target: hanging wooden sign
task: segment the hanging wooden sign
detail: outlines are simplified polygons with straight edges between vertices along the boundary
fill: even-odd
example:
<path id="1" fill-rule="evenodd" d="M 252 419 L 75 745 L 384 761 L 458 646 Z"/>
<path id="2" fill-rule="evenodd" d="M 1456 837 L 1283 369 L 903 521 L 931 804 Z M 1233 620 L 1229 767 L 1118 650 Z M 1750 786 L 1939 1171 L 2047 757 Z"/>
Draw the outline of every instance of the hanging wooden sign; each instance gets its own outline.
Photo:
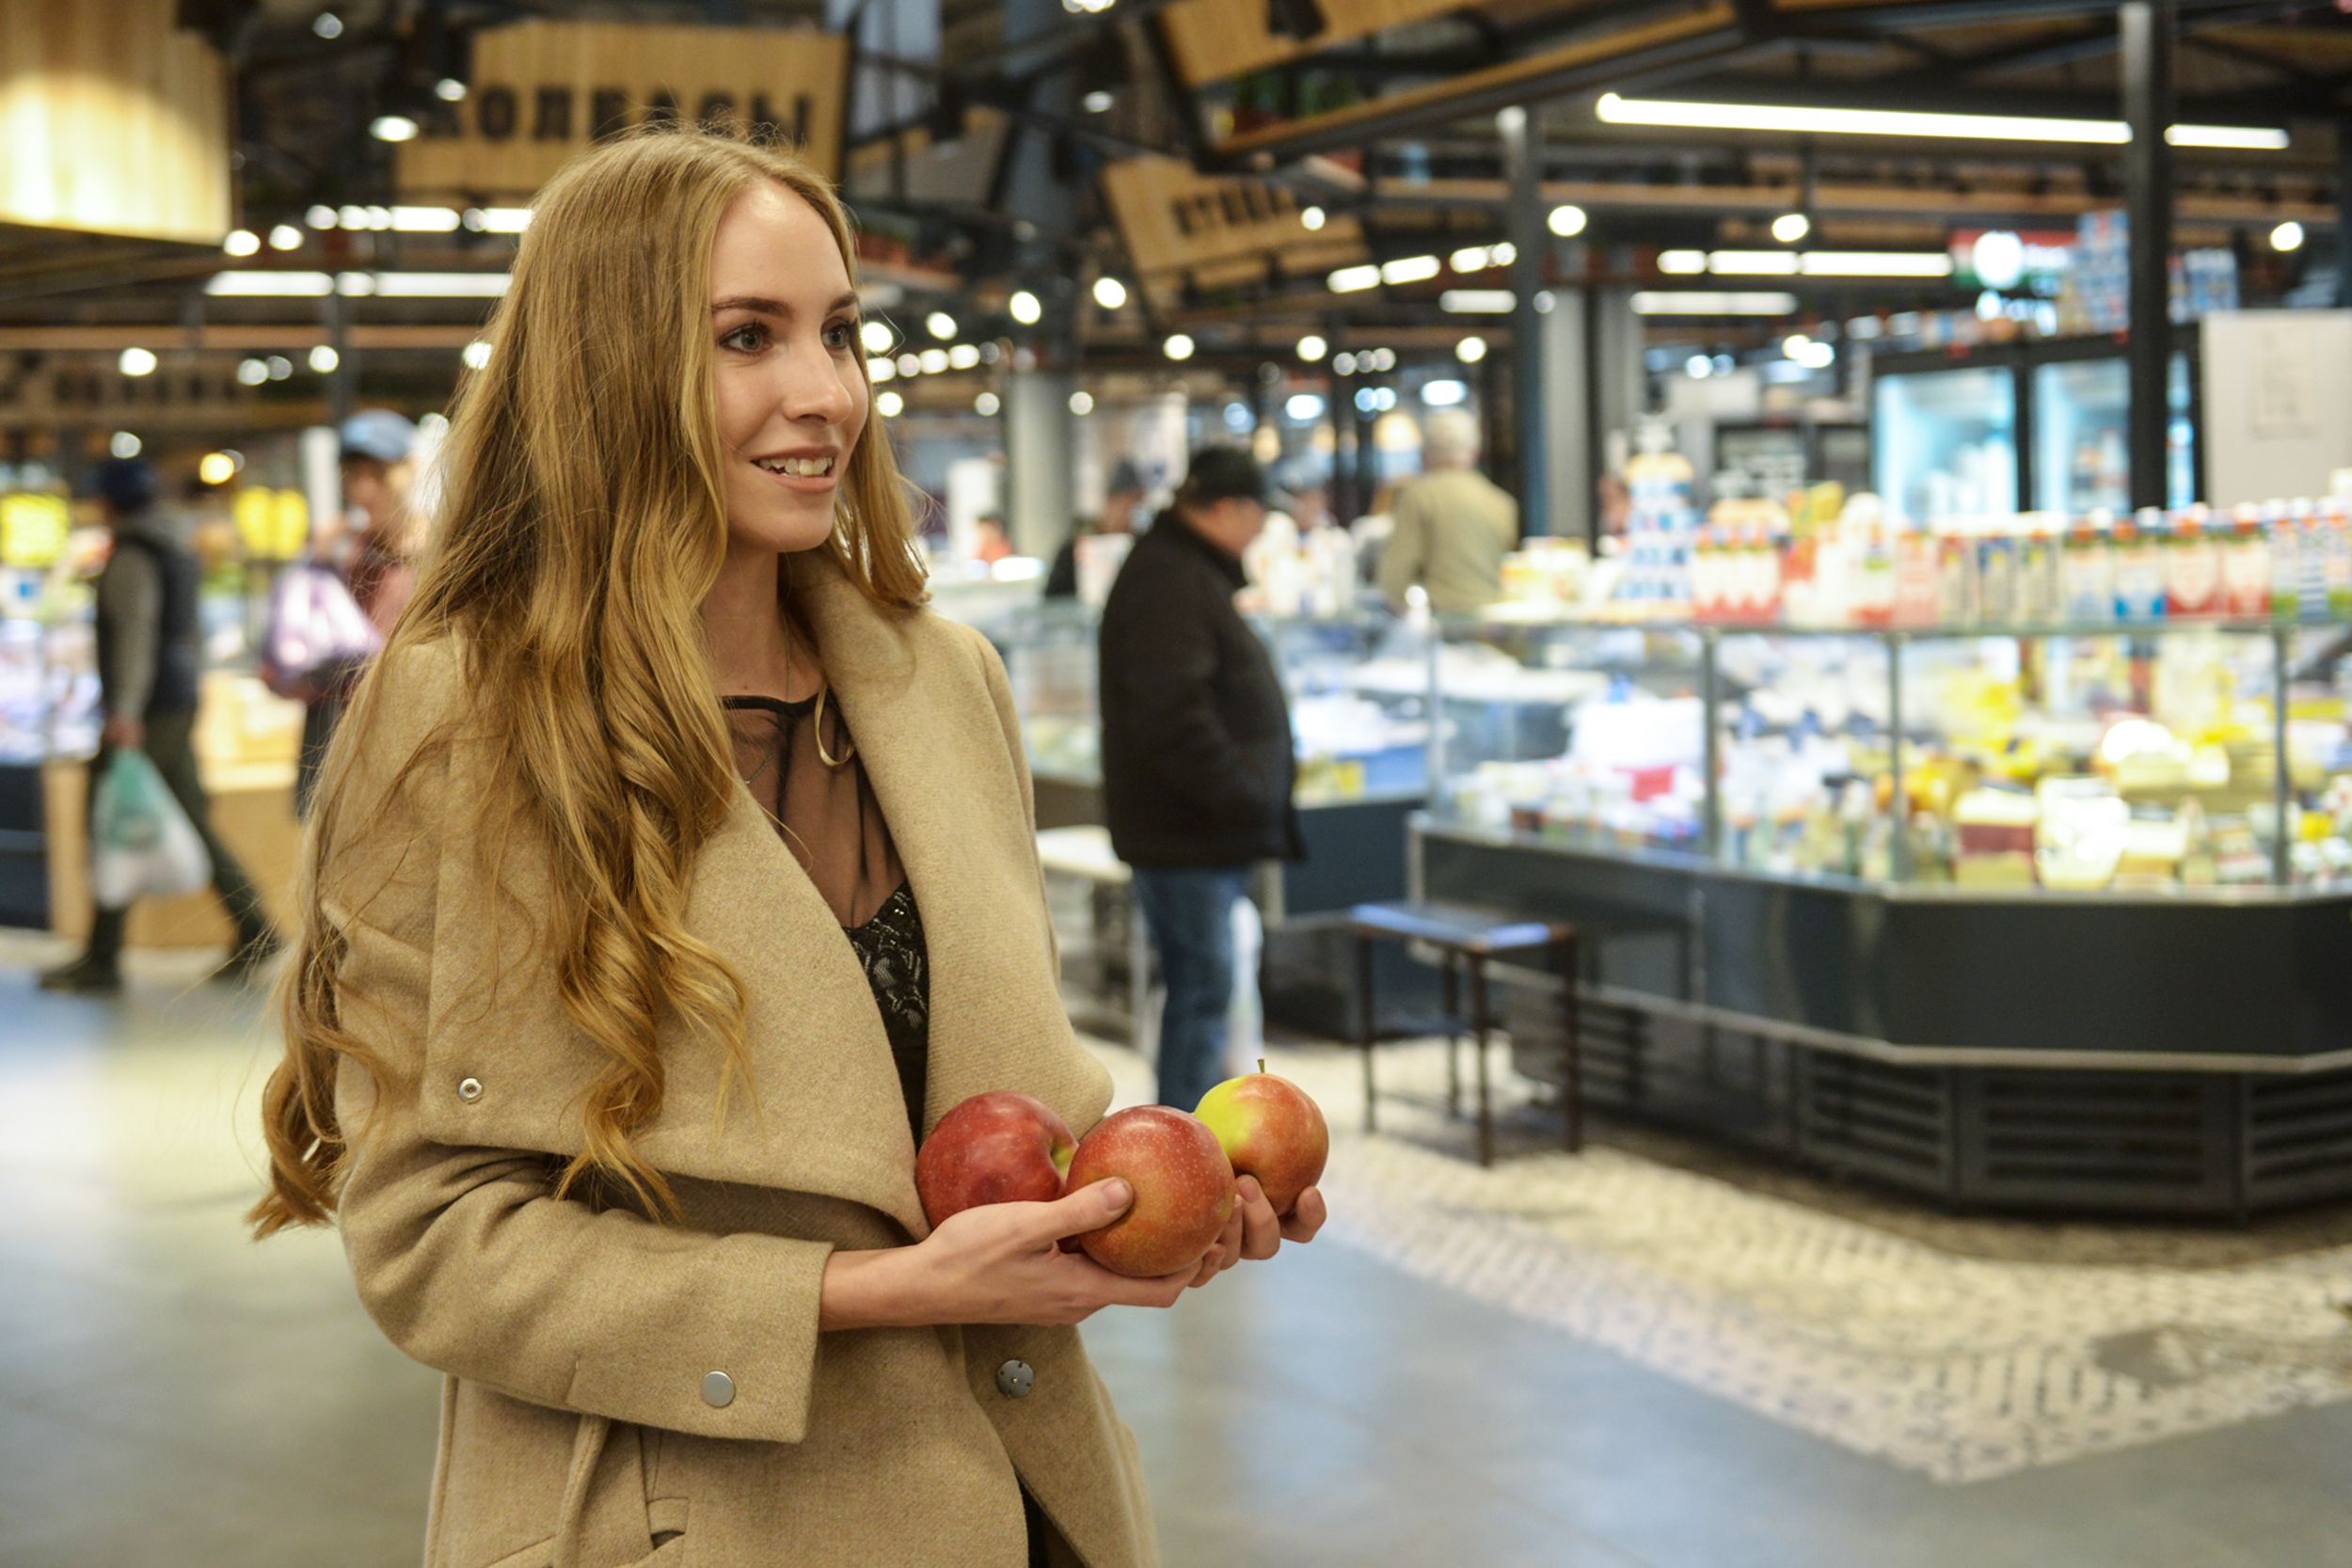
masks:
<path id="1" fill-rule="evenodd" d="M 1187 278 L 1205 287 L 1242 280 L 1275 267 L 1295 274 L 1317 274 L 1363 260 L 1366 252 L 1359 223 L 1351 214 L 1327 214 L 1319 229 L 1308 229 L 1303 206 L 1294 192 L 1280 184 L 1240 177 L 1205 175 L 1173 157 L 1139 156 L 1110 166 L 1103 174 L 1104 193 L 1130 256 L 1147 287 L 1177 286 Z"/>
<path id="2" fill-rule="evenodd" d="M 1461 0 L 1178 0 L 1159 15 L 1176 69 L 1187 86 L 1196 87 L 1304 56 L 1393 27 L 1418 23 L 1464 9 Z"/>
<path id="3" fill-rule="evenodd" d="M 470 92 L 458 103 L 438 105 L 422 123 L 422 135 L 398 148 L 398 184 L 404 196 L 419 198 L 528 198 L 568 159 L 598 139 L 655 119 L 770 128 L 828 178 L 837 178 L 850 49 L 845 37 L 805 30 L 531 21 L 477 34 Z"/>

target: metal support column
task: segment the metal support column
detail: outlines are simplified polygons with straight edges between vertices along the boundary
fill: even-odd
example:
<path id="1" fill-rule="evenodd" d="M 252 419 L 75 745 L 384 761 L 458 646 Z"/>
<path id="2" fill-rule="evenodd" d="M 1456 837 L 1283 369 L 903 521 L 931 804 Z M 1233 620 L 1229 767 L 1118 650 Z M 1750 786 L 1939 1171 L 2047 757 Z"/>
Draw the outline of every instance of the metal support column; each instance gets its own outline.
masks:
<path id="1" fill-rule="evenodd" d="M 1535 300 L 1543 287 L 1550 241 L 1541 197 L 1542 144 L 1540 126 L 1527 108 L 1513 105 L 1497 113 L 1509 191 L 1508 230 L 1516 251 L 1510 273 L 1514 295 L 1512 346 L 1518 492 L 1524 535 L 1532 537 L 1550 533 L 1550 480 L 1547 436 L 1549 410 L 1544 381 L 1544 336 Z"/>
<path id="2" fill-rule="evenodd" d="M 2171 343 L 2169 266 L 2172 222 L 2171 158 L 2165 134 L 2172 119 L 2174 51 L 2177 35 L 2176 0 L 2123 0 L 2119 17 L 2125 118 L 2131 136 L 2124 156 L 2129 224 L 2129 441 L 2132 505 L 2162 506 L 2167 499 L 2168 383 Z"/>
<path id="3" fill-rule="evenodd" d="M 2352 115 L 2339 119 L 2336 126 L 2338 187 L 2335 241 L 2338 267 L 2337 308 L 2352 309 Z"/>

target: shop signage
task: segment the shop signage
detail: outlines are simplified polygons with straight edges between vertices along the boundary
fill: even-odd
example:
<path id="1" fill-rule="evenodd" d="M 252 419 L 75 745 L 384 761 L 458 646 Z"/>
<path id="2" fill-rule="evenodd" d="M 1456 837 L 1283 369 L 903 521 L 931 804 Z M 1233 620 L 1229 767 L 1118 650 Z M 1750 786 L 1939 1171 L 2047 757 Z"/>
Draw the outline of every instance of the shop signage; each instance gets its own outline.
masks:
<path id="1" fill-rule="evenodd" d="M 1391 28 L 1425 21 L 1463 9 L 1459 0 L 1179 0 L 1162 13 L 1161 21 L 1178 72 L 1188 86 L 1199 87 L 1307 55 Z"/>
<path id="2" fill-rule="evenodd" d="M 1953 232 L 1948 243 L 1956 286 L 2046 297 L 2055 296 L 2070 263 L 2075 234 L 2072 230 L 2039 231 L 1961 230 Z"/>
<path id="3" fill-rule="evenodd" d="M 725 123 L 737 129 L 770 127 L 828 178 L 837 177 L 849 55 L 847 39 L 816 31 L 564 22 L 531 22 L 483 31 L 475 40 L 473 78 L 468 97 L 454 104 L 437 103 L 421 121 L 421 136 L 398 148 L 398 182 L 403 195 L 418 198 L 528 198 L 569 158 L 596 140 L 653 119 Z"/>
<path id="4" fill-rule="evenodd" d="M 1114 164 L 1104 171 L 1104 192 L 1130 256 L 1147 286 L 1179 283 L 1186 276 L 1202 284 L 1227 283 L 1264 272 L 1270 261 L 1289 272 L 1314 275 L 1361 260 L 1366 253 L 1359 224 L 1352 214 L 1329 214 L 1317 230 L 1306 228 L 1303 205 L 1288 187 L 1242 177 L 1202 175 L 1177 159 L 1143 155 Z"/>

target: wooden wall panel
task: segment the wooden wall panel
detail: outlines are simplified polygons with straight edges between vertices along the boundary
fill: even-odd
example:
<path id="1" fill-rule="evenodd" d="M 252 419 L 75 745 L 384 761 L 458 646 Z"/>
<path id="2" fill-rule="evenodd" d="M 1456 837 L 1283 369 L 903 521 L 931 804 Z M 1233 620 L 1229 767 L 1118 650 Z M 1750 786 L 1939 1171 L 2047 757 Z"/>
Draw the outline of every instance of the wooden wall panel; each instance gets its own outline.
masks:
<path id="1" fill-rule="evenodd" d="M 0 223 L 213 245 L 222 241 L 230 226 L 230 93 L 226 66 L 202 39 L 174 29 L 174 0 L 108 0 L 79 5 L 8 0 L 0 4 Z"/>

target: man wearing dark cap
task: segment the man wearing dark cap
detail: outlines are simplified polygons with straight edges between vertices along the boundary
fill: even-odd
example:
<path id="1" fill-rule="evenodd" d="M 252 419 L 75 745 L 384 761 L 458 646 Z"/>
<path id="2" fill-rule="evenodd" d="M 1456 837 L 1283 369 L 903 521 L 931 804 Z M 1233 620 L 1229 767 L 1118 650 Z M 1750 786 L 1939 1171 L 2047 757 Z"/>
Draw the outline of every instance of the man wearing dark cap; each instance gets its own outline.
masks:
<path id="1" fill-rule="evenodd" d="M 98 472 L 96 489 L 115 543 L 96 585 L 96 651 L 103 722 L 89 773 L 91 801 L 117 749 L 143 748 L 194 826 L 213 861 L 213 885 L 236 930 L 230 956 L 209 978 L 242 983 L 253 977 L 281 945 L 246 875 L 213 830 L 192 745 L 199 698 L 201 641 L 198 597 L 200 570 L 186 518 L 157 504 L 158 480 L 150 464 L 136 459 L 108 461 Z M 43 990 L 89 994 L 111 994 L 122 989 L 119 967 L 128 910 L 100 908 L 95 912 L 86 953 L 72 962 L 40 974 Z"/>
<path id="2" fill-rule="evenodd" d="M 1099 641 L 1104 786 L 1113 848 L 1133 869 L 1136 893 L 1159 958 L 1167 994 L 1158 1051 L 1159 1101 L 1188 1111 L 1224 1076 L 1225 1020 L 1233 984 L 1232 908 L 1257 862 L 1297 858 L 1299 839 L 1293 804 L 1294 745 L 1284 693 L 1266 649 L 1234 609 L 1233 596 L 1246 581 L 1240 557 L 1263 526 L 1269 489 L 1260 465 L 1237 448 L 1208 448 L 1197 453 L 1172 505 L 1137 542 L 1121 567 L 1102 614 Z"/>

